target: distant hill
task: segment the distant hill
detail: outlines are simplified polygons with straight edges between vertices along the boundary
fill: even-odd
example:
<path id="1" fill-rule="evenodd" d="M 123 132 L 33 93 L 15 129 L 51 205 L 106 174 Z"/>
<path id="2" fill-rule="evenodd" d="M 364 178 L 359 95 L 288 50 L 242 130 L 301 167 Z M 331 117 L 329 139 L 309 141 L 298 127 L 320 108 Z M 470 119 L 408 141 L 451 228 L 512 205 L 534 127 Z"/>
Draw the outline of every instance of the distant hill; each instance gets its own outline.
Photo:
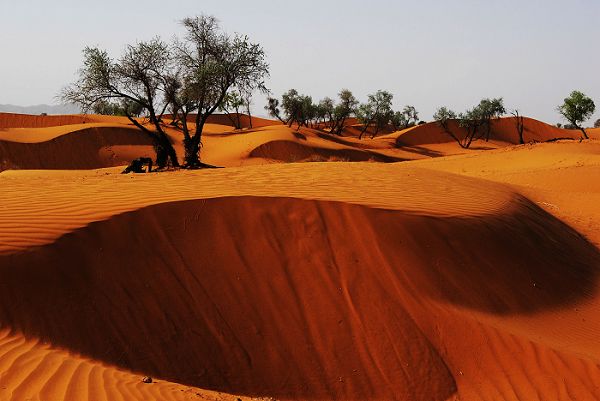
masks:
<path id="1" fill-rule="evenodd" d="M 79 107 L 74 105 L 50 105 L 44 104 L 29 106 L 21 106 L 6 104 L 0 104 L 0 112 L 27 114 L 38 115 L 44 113 L 51 115 L 60 114 L 80 114 L 81 111 Z"/>

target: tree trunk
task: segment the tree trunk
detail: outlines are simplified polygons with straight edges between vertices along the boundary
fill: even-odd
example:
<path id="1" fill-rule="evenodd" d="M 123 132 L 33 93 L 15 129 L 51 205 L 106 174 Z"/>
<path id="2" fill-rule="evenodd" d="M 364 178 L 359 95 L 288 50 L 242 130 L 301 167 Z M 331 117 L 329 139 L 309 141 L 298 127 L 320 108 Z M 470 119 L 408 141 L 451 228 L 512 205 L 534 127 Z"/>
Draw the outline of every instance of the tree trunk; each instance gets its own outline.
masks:
<path id="1" fill-rule="evenodd" d="M 170 158 L 173 167 L 179 167 L 179 163 L 177 157 L 176 152 L 171 143 L 169 138 L 154 117 L 154 124 L 156 128 L 156 132 L 151 131 L 131 116 L 127 114 L 127 118 L 140 130 L 151 137 L 153 141 L 153 145 L 156 155 L 156 164 L 159 169 L 167 167 Z"/>
<path id="2" fill-rule="evenodd" d="M 249 128 L 251 129 L 253 128 L 252 117 L 250 109 L 250 102 L 247 102 L 247 112 L 249 119 Z"/>
<path id="3" fill-rule="evenodd" d="M 525 144 L 524 137 L 524 121 L 523 117 L 519 117 L 518 120 L 518 124 L 519 140 L 521 145 L 524 144 Z"/>
<path id="4" fill-rule="evenodd" d="M 341 136 L 345 123 L 346 119 L 345 117 L 341 119 L 339 123 L 336 122 L 336 128 L 335 133 L 337 136 Z"/>
<path id="5" fill-rule="evenodd" d="M 199 155 L 200 151 L 200 136 L 196 134 L 196 135 L 188 138 L 184 138 L 184 150 L 185 148 L 184 164 L 186 168 L 194 168 L 200 166 L 200 159 Z"/>
<path id="6" fill-rule="evenodd" d="M 371 123 L 370 121 L 366 123 L 363 128 L 359 136 L 359 140 L 361 140 L 364 134 L 367 130 L 369 126 Z"/>
<path id="7" fill-rule="evenodd" d="M 589 135 L 588 137 L 587 133 L 583 127 L 578 127 L 579 129 L 583 134 L 585 139 L 589 139 Z"/>
<path id="8" fill-rule="evenodd" d="M 464 144 L 462 142 L 457 136 L 453 134 L 448 125 L 446 122 L 444 122 L 440 124 L 445 132 L 450 136 L 463 148 L 464 148 Z"/>

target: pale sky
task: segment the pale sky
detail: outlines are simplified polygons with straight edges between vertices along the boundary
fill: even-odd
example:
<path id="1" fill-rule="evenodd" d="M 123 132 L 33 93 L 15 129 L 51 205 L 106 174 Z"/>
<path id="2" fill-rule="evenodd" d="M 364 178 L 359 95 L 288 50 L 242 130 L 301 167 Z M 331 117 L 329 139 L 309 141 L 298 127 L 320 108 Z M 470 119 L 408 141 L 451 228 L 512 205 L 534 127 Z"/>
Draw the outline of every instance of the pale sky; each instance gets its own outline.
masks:
<path id="1" fill-rule="evenodd" d="M 268 85 L 277 97 L 291 87 L 318 100 L 325 96 L 335 97 L 341 88 L 350 88 L 362 102 L 367 94 L 382 88 L 395 94 L 395 107 L 411 104 L 417 107 L 422 119 L 429 120 L 438 106 L 445 105 L 460 112 L 486 97 L 504 97 L 506 106 L 519 109 L 526 115 L 552 123 L 562 121 L 555 109 L 573 89 L 581 90 L 594 99 L 600 110 L 600 0 L 512 0 L 498 1 L 454 0 L 389 1 L 383 0 L 305 0 L 301 2 L 254 0 L 146 0 L 142 1 L 104 0 L 90 2 L 82 0 L 0 0 L 0 103 L 27 105 L 55 102 L 54 97 L 62 87 L 73 80 L 82 60 L 80 51 L 87 45 L 99 45 L 117 58 L 126 44 L 160 35 L 166 39 L 181 31 L 178 21 L 184 17 L 205 13 L 216 16 L 227 31 L 246 34 L 265 47 L 272 70 Z M 264 100 L 256 98 L 255 111 L 263 115 Z M 598 111 L 589 124 L 600 116 Z"/>

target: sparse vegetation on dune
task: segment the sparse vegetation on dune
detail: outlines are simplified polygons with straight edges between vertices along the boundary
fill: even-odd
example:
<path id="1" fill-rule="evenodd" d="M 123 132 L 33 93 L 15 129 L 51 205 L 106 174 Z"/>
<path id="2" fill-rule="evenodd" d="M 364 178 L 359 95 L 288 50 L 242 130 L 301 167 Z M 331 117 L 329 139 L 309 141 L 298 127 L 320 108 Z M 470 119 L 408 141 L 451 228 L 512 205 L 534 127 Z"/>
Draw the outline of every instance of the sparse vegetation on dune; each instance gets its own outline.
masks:
<path id="1" fill-rule="evenodd" d="M 272 72 L 266 54 L 274 50 L 238 33 L 227 33 L 216 18 L 205 14 L 180 20 L 179 33 L 168 40 L 158 37 L 131 43 L 114 57 L 101 47 L 86 47 L 76 79 L 59 96 L 85 109 L 85 114 L 63 115 L 0 115 L 0 401 L 388 401 L 600 401 L 600 179 L 600 127 L 593 98 L 574 90 L 556 110 L 559 95 L 546 107 L 565 120 L 553 126 L 530 117 L 522 92 L 489 80 L 530 78 L 515 40 L 496 47 L 497 32 L 471 18 L 460 26 L 461 38 L 481 36 L 479 46 L 459 51 L 451 36 L 465 9 L 454 4 L 411 22 L 408 10 L 420 2 L 402 4 L 402 26 L 394 26 L 396 37 L 362 24 L 374 6 L 358 8 L 359 24 L 344 24 L 342 35 L 327 37 L 333 20 L 325 3 L 318 10 L 281 2 L 287 18 L 308 15 L 320 37 L 305 45 L 312 32 L 292 19 L 271 20 L 256 33 L 263 43 L 282 45 L 272 65 L 294 64 L 294 85 Z M 246 29 L 256 29 L 266 11 L 241 1 L 234 7 Z M 351 43 L 366 54 L 342 56 L 335 44 L 351 27 L 356 33 Z M 147 4 L 140 16 L 146 25 L 126 28 L 138 35 L 156 27 Z M 474 99 L 470 83 L 508 92 Z M 426 46 L 436 45 L 438 50 L 421 47 L 405 35 L 425 26 Z M 362 62 L 374 72 L 360 71 L 361 86 L 347 77 Z M 443 103 L 429 120 L 425 96 Z M 461 90 L 455 99 L 442 90 L 441 79 Z M 299 71 L 325 70 L 312 84 Z M 445 24 L 448 37 L 433 36 L 433 27 Z M 160 18 L 179 7 L 165 2 Z M 309 47 L 323 45 L 323 54 L 306 54 Z M 440 61 L 426 65 L 421 62 L 433 53 Z M 552 81 L 548 91 L 565 85 L 554 76 Z M 281 40 L 289 33 L 300 35 L 297 42 Z M 446 18 L 447 12 L 459 8 L 458 18 Z M 481 35 L 464 35 L 474 26 Z M 507 6 L 495 7 L 494 19 Z M 264 108 L 269 118 L 253 113 Z M 513 58 L 501 60 L 507 48 Z"/>
<path id="2" fill-rule="evenodd" d="M 249 104 L 252 91 L 265 90 L 264 79 L 270 71 L 261 46 L 250 41 L 247 36 L 226 34 L 221 29 L 217 20 L 209 15 L 181 20 L 186 34 L 169 44 L 158 38 L 128 46 L 124 54 L 116 62 L 103 49 L 87 47 L 84 51 L 84 63 L 79 73 L 79 79 L 63 91 L 61 97 L 64 101 L 78 104 L 85 110 L 98 110 L 125 114 L 134 125 L 154 140 L 158 168 L 165 168 L 169 162 L 174 167 L 179 167 L 178 156 L 165 130 L 164 114 L 171 109 L 171 124 L 179 128 L 182 134 L 185 153 L 183 167 L 196 168 L 207 166 L 199 160 L 203 130 L 207 120 L 218 108 L 229 108 L 235 99 L 235 107 Z M 195 125 L 190 127 L 187 116 L 195 115 Z M 140 115 L 145 116 L 150 126 L 134 117 Z"/>

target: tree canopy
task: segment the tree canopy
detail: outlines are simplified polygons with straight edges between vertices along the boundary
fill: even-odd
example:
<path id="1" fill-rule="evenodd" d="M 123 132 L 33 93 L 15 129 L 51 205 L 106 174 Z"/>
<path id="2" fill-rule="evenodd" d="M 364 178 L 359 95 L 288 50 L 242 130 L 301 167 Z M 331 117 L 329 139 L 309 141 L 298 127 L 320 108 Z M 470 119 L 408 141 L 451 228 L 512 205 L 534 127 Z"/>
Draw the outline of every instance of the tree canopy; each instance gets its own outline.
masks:
<path id="1" fill-rule="evenodd" d="M 558 112 L 571 124 L 577 129 L 581 130 L 585 138 L 589 139 L 587 133 L 581 124 L 588 120 L 594 113 L 596 108 L 594 101 L 583 93 L 579 91 L 573 91 L 566 99 L 565 97 L 563 104 L 558 107 Z"/>
<path id="2" fill-rule="evenodd" d="M 248 37 L 238 34 L 230 35 L 221 30 L 218 20 L 211 16 L 202 15 L 183 19 L 184 35 L 169 44 L 158 38 L 127 46 L 122 56 L 114 62 L 106 51 L 95 47 L 86 47 L 83 52 L 84 59 L 78 80 L 64 90 L 61 97 L 66 102 L 78 104 L 86 111 L 103 108 L 122 111 L 140 130 L 153 138 L 159 167 L 165 167 L 169 159 L 174 167 L 179 165 L 176 153 L 163 127 L 163 116 L 168 109 L 173 115 L 172 124 L 183 131 L 185 152 L 184 166 L 190 168 L 207 166 L 200 162 L 200 152 L 203 128 L 209 116 L 230 101 L 234 89 L 246 99 L 253 90 L 266 90 L 264 80 L 269 74 L 269 66 L 265 59 L 265 53 L 261 46 L 250 41 Z M 143 113 L 151 126 L 133 117 Z M 195 113 L 195 127 L 188 125 L 188 116 Z"/>

